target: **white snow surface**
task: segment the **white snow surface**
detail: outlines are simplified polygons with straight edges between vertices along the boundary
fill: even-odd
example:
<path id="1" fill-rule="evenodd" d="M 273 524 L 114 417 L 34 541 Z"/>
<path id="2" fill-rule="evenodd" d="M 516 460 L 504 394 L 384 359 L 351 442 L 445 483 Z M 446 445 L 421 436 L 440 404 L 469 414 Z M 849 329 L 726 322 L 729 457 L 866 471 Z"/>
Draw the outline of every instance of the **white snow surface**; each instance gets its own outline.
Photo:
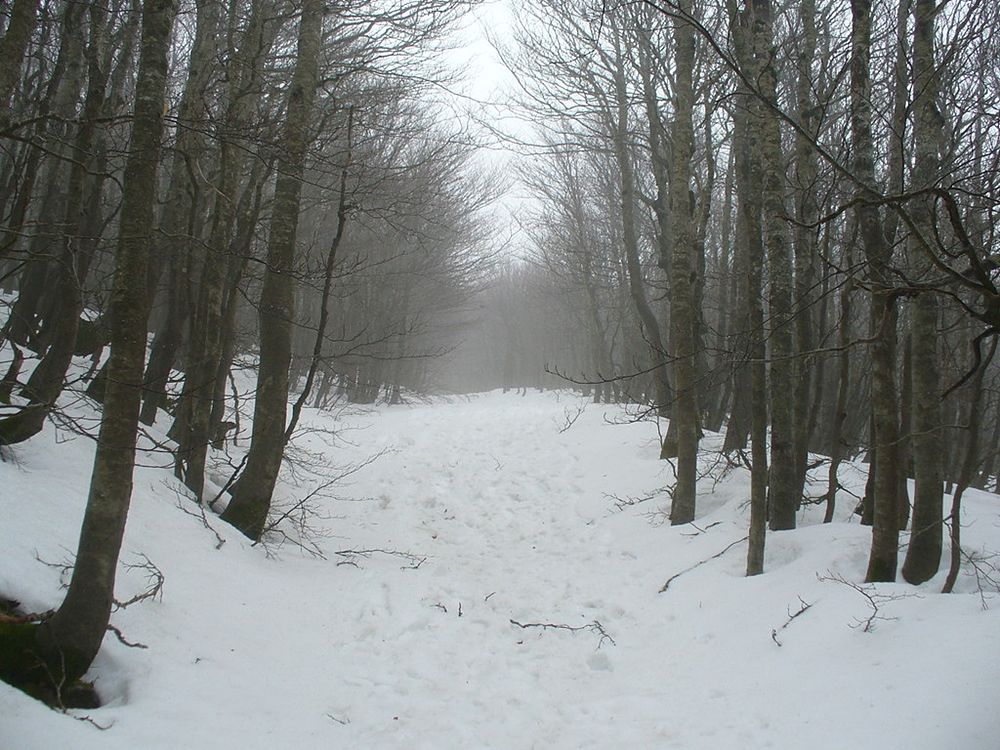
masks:
<path id="1" fill-rule="evenodd" d="M 312 498 L 310 524 L 324 557 L 309 556 L 294 544 L 255 546 L 211 513 L 207 520 L 226 541 L 222 547 L 180 493 L 163 453 L 145 453 L 136 477 L 121 563 L 148 556 L 166 576 L 161 600 L 137 603 L 111 616 L 125 637 L 149 648 L 128 648 L 109 633 L 90 674 L 106 704 L 98 710 L 53 711 L 0 682 L 0 746 L 3 750 L 205 748 L 675 748 L 712 750 L 880 748 L 994 750 L 1000 747 L 1000 596 L 979 592 L 971 568 L 963 571 L 956 595 L 940 595 L 944 572 L 918 588 L 900 582 L 852 589 L 864 576 L 871 531 L 851 519 L 854 498 L 841 491 L 835 523 L 822 525 L 822 507 L 806 506 L 797 530 L 768 534 L 765 575 L 744 578 L 748 514 L 749 473 L 718 462 L 718 435 L 704 439 L 696 525 L 673 528 L 663 522 L 672 470 L 658 455 L 657 424 L 631 421 L 619 407 L 592 405 L 570 393 L 494 393 L 331 415 L 308 410 L 295 456 L 314 467 L 286 467 L 276 502 L 285 508 L 352 465 L 385 454 Z M 61 572 L 40 562 L 67 561 L 76 545 L 93 455 L 93 441 L 50 425 L 42 435 L 5 453 L 0 469 L 0 592 L 35 612 L 58 606 Z M 1000 497 L 970 491 L 962 520 L 967 550 L 1000 551 Z M 145 574 L 121 567 L 116 596 L 124 601 L 145 588 Z M 854 493 L 864 486 L 863 466 L 844 465 L 841 480 Z M 879 610 L 869 632 L 857 625 L 872 614 L 864 591 L 877 598 Z M 411 554 L 342 555 L 338 551 L 374 549 Z M 617 511 L 614 499 L 655 496 Z M 223 457 L 215 456 L 214 481 L 225 478 Z M 825 465 L 810 491 L 824 491 Z M 81 418 L 94 417 L 82 402 L 73 407 Z"/>

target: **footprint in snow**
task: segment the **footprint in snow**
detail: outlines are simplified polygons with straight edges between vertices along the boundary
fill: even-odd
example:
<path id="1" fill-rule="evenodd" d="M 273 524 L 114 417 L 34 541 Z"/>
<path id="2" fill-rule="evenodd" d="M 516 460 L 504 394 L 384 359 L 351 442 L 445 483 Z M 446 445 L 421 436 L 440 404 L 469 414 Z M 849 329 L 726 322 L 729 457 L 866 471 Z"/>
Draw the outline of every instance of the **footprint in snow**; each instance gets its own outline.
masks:
<path id="1" fill-rule="evenodd" d="M 596 652 L 587 657 L 586 663 L 590 669 L 596 671 L 613 671 L 613 667 L 610 660 L 607 655 L 602 652 Z"/>

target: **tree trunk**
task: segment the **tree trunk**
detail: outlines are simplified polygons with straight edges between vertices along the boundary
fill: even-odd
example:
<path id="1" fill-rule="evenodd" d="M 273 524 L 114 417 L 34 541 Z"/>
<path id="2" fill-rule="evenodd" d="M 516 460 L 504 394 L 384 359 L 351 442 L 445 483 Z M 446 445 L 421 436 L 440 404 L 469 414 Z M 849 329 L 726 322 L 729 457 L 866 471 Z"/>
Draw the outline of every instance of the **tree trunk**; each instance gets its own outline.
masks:
<path id="1" fill-rule="evenodd" d="M 671 261 L 671 280 L 670 311 L 674 357 L 674 372 L 676 395 L 671 424 L 676 424 L 677 446 L 676 482 L 673 494 L 670 514 L 671 524 L 676 525 L 692 522 L 695 516 L 698 439 L 698 382 L 696 362 L 697 349 L 695 336 L 697 317 L 695 290 L 694 238 L 690 202 L 691 161 L 693 153 L 693 73 L 695 50 L 694 29 L 687 20 L 674 19 L 675 72 L 674 99 L 674 119 L 672 137 L 673 168 L 669 191 L 673 232 L 673 251 Z M 690 0 L 679 0 L 680 15 L 689 16 L 691 8 Z"/>
<path id="2" fill-rule="evenodd" d="M 970 485 L 980 463 L 979 455 L 979 436 L 982 420 L 982 409 L 983 383 L 986 372 L 996 353 L 997 347 L 997 338 L 993 337 L 990 347 L 967 390 L 968 398 L 968 413 L 969 417 L 966 431 L 965 452 L 953 496 L 950 513 L 950 567 L 941 593 L 951 593 L 960 570 L 961 560 L 961 503 L 964 492 Z"/>
<path id="3" fill-rule="evenodd" d="M 324 281 L 320 299 L 319 317 L 312 354 L 309 363 L 301 393 L 293 404 L 291 416 L 285 430 L 284 439 L 286 443 L 290 440 L 300 417 L 302 409 L 308 401 L 322 357 L 322 351 L 325 341 L 327 325 L 329 320 L 329 304 L 338 253 L 345 231 L 347 220 L 347 182 L 352 160 L 354 108 L 351 104 L 348 108 L 346 135 L 347 141 L 345 159 L 340 178 L 340 192 L 337 211 L 337 227 L 328 252 L 324 269 Z M 400 402 L 398 383 L 393 390 L 391 403 L 396 404 Z"/>
<path id="4" fill-rule="evenodd" d="M 764 175 L 763 198 L 764 233 L 769 275 L 768 296 L 770 359 L 771 460 L 768 494 L 769 521 L 771 530 L 793 529 L 796 523 L 796 512 L 801 500 L 797 493 L 800 486 L 795 450 L 796 420 L 794 397 L 797 373 L 794 327 L 792 257 L 784 221 L 784 165 L 781 143 L 780 122 L 773 108 L 777 106 L 777 77 L 770 0 L 752 0 L 753 48 L 760 95 L 765 103 L 760 110 L 760 159 Z"/>
<path id="5" fill-rule="evenodd" d="M 658 319 L 646 295 L 644 279 L 640 262 L 635 212 L 636 196 L 633 157 L 629 143 L 629 108 L 622 54 L 617 29 L 613 29 L 617 53 L 614 80 L 616 111 L 614 121 L 611 125 L 614 152 L 619 172 L 620 188 L 620 200 L 624 248 L 630 295 L 652 355 L 656 406 L 657 412 L 663 415 L 669 414 L 673 397 L 668 375 L 665 344 Z"/>
<path id="6" fill-rule="evenodd" d="M 210 193 L 204 177 L 204 161 L 208 148 L 205 126 L 208 118 L 208 101 L 211 97 L 210 84 L 217 55 L 220 33 L 220 4 L 215 0 L 197 0 L 194 35 L 188 60 L 188 74 L 178 108 L 178 128 L 166 205 L 162 220 L 163 240 L 158 243 L 157 256 L 151 264 L 149 278 L 150 297 L 154 298 L 164 268 L 168 269 L 167 282 L 167 305 L 162 324 L 157 328 L 146 374 L 146 389 L 139 419 L 144 423 L 152 426 L 158 409 L 166 406 L 168 380 L 184 340 L 184 331 L 192 316 L 191 276 L 195 266 L 193 262 L 202 240 L 202 215 Z M 175 414 L 184 414 L 188 405 L 183 399 Z M 204 265 L 217 266 L 215 258 Z M 192 357 L 185 363 L 190 373 Z M 190 341 L 198 329 L 191 328 Z"/>
<path id="7" fill-rule="evenodd" d="M 813 286 L 815 282 L 815 259 L 817 247 L 817 230 L 813 227 L 819 216 L 816 181 L 818 173 L 816 152 L 808 138 L 797 134 L 794 149 L 796 192 L 796 212 L 799 223 L 795 231 L 794 267 L 795 271 L 795 325 L 796 345 L 800 355 L 794 395 L 796 503 L 800 504 L 804 494 L 811 428 L 816 423 L 810 417 L 818 410 L 811 407 L 812 381 L 815 376 L 815 356 L 804 354 L 814 348 L 814 335 L 816 315 L 812 307 L 817 298 Z M 812 136 L 817 128 L 814 122 L 817 110 L 812 95 L 812 65 L 816 52 L 815 0 L 802 0 L 800 11 L 802 25 L 796 87 L 797 108 L 801 125 Z"/>
<path id="8" fill-rule="evenodd" d="M 170 36 L 175 10 L 171 0 L 149 0 L 144 6 L 134 122 L 126 166 L 112 306 L 113 312 L 111 355 L 108 365 L 108 382 L 88 500 L 73 573 L 65 599 L 53 617 L 39 628 L 37 643 L 56 673 L 71 681 L 85 673 L 99 650 L 110 617 L 116 569 L 130 500 L 146 338 L 147 298 L 144 285 L 134 281 L 146 277 L 148 249 L 152 230 Z"/>
<path id="9" fill-rule="evenodd" d="M 294 259 L 304 161 L 310 138 L 310 116 L 317 83 L 324 3 L 319 0 L 304 0 L 298 38 L 297 61 L 291 84 L 274 198 L 266 267 L 260 303 L 260 360 L 251 445 L 244 473 L 231 491 L 232 500 L 221 516 L 250 538 L 258 539 L 263 532 L 284 450 L 288 390 L 288 373 L 291 357 L 292 322 L 295 310 L 294 280 L 291 275 Z"/>
<path id="10" fill-rule="evenodd" d="M 941 441 L 941 403 L 938 346 L 938 301 L 933 291 L 919 293 L 913 304 L 911 338 L 913 446 L 915 482 L 911 536 L 902 572 L 908 582 L 916 584 L 932 578 L 939 568 L 942 550 L 943 476 Z M 913 106 L 914 149 L 915 153 L 911 188 L 920 189 L 936 184 L 939 166 L 938 147 L 942 122 L 936 107 L 938 81 L 934 58 L 934 18 L 937 11 L 933 0 L 916 0 L 912 72 L 915 95 Z M 934 251 L 923 242 L 935 232 L 933 198 L 918 198 L 913 209 L 915 225 L 923 237 L 911 237 L 908 249 L 915 280 L 924 282 L 935 270 L 928 255 Z"/>
<path id="11" fill-rule="evenodd" d="M 734 140 L 737 198 L 737 232 L 745 241 L 745 273 L 741 275 L 742 296 L 746 305 L 746 356 L 748 360 L 749 388 L 735 397 L 749 400 L 749 433 L 751 444 L 751 483 L 750 516 L 746 575 L 751 576 L 763 573 L 767 518 L 768 463 L 767 450 L 767 410 L 768 406 L 764 335 L 763 288 L 764 257 L 761 190 L 758 176 L 761 172 L 758 119 L 761 104 L 744 84 L 737 89 L 740 95 L 734 114 Z M 734 3 L 728 7 L 731 30 L 739 64 L 752 81 L 755 67 L 748 26 L 749 16 L 738 14 Z"/>
<path id="12" fill-rule="evenodd" d="M 212 441 L 211 421 L 223 339 L 223 301 L 227 264 L 222 260 L 228 249 L 238 211 L 238 189 L 245 152 L 226 133 L 241 132 L 258 98 L 259 88 L 256 81 L 258 63 L 253 58 L 266 42 L 261 28 L 263 24 L 261 9 L 255 6 L 241 46 L 230 69 L 231 84 L 219 157 L 220 170 L 214 193 L 218 196 L 213 214 L 208 243 L 209 254 L 205 256 L 189 340 L 187 367 L 176 432 L 178 440 L 177 471 L 189 489 L 200 499 L 204 489 L 204 478 L 208 447 Z"/>
<path id="13" fill-rule="evenodd" d="M 12 95 L 17 86 L 23 60 L 31 38 L 31 34 L 40 3 L 39 0 L 14 0 L 10 6 L 10 17 L 4 34 L 0 41 L 0 131 L 8 126 L 10 117 L 9 103 Z"/>
<path id="14" fill-rule="evenodd" d="M 830 461 L 824 523 L 832 522 L 836 507 L 836 496 L 839 489 L 839 467 L 843 459 L 847 446 L 844 434 L 844 427 L 847 417 L 847 407 L 851 360 L 849 343 L 851 338 L 851 296 L 853 289 L 853 279 L 849 278 L 843 285 L 840 292 L 840 319 L 838 327 L 838 381 L 837 394 L 829 443 Z M 849 244 L 845 250 L 844 267 L 850 269 L 853 264 L 853 257 Z"/>
<path id="15" fill-rule="evenodd" d="M 866 511 L 871 513 L 873 526 L 871 551 L 866 579 L 870 581 L 891 581 L 895 579 L 897 561 L 898 525 L 896 516 L 898 484 L 898 402 L 894 380 L 896 312 L 888 268 L 891 260 L 891 248 L 886 246 L 877 207 L 871 201 L 877 194 L 874 183 L 873 148 L 871 132 L 871 89 L 869 65 L 871 41 L 871 0 L 852 0 L 853 23 L 850 66 L 851 76 L 850 96 L 852 136 L 854 152 L 854 171 L 860 182 L 856 189 L 859 197 L 856 212 L 857 220 L 871 279 L 872 350 L 872 443 L 874 454 L 870 463 L 870 501 Z"/>
<path id="16" fill-rule="evenodd" d="M 82 262 L 82 231 L 87 222 L 87 176 L 98 118 L 104 101 L 107 77 L 100 63 L 103 51 L 106 14 L 100 5 L 90 5 L 90 38 L 86 53 L 88 64 L 88 82 L 82 115 L 73 145 L 64 218 L 60 240 L 59 260 L 54 269 L 56 294 L 47 315 L 48 347 L 23 391 L 30 401 L 26 408 L 0 422 L 0 444 L 11 444 L 28 440 L 43 429 L 45 418 L 51 413 L 64 386 L 66 374 L 72 362 L 83 299 L 82 288 L 86 264 Z M 90 182 L 94 190 L 100 190 L 100 182 Z"/>

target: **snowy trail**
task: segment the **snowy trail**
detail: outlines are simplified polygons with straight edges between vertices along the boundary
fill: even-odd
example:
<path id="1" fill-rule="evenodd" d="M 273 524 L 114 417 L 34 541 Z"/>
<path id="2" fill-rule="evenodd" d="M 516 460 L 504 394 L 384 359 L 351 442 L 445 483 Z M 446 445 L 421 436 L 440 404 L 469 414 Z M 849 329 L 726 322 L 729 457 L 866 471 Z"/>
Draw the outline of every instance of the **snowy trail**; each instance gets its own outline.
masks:
<path id="1" fill-rule="evenodd" d="M 677 748 L 703 750 L 808 747 L 814 750 L 884 746 L 994 750 L 1000 727 L 992 696 L 1000 671 L 1000 605 L 983 612 L 978 595 L 937 596 L 941 576 L 918 590 L 899 583 L 878 589 L 890 597 L 872 634 L 850 626 L 868 613 L 863 597 L 845 585 L 818 579 L 832 572 L 857 581 L 863 577 L 870 532 L 852 523 L 820 524 L 817 507 L 803 513 L 798 531 L 768 535 L 766 576 L 745 579 L 743 544 L 676 579 L 666 593 L 658 593 L 666 578 L 714 555 L 746 534 L 746 474 L 716 468 L 699 483 L 698 529 L 656 525 L 665 495 L 615 513 L 613 498 L 641 497 L 670 483 L 671 471 L 659 458 L 654 424 L 609 424 L 623 415 L 619 409 L 590 406 L 565 430 L 583 402 L 569 394 L 497 394 L 395 407 L 342 417 L 310 413 L 312 427 L 334 429 L 343 438 L 334 450 L 316 433 L 300 445 L 336 468 L 390 450 L 336 488 L 336 498 L 321 499 L 324 561 L 285 545 L 274 560 L 214 519 L 227 544 L 219 551 L 199 520 L 181 512 L 162 470 L 140 470 L 126 538 L 126 554 L 147 553 L 167 575 L 163 601 L 119 611 L 112 621 L 150 649 L 136 652 L 109 639 L 94 670 L 109 705 L 91 714 L 108 732 L 51 712 L 0 685 L 0 749 L 37 750 L 59 746 L 78 748 Z M 11 566 L 0 574 L 0 588 L 41 609 L 59 599 L 57 574 L 33 560 L 33 546 L 52 533 L 38 553 L 56 560 L 74 543 L 84 492 L 66 479 L 47 500 L 54 512 L 39 515 L 29 490 L 41 476 L 86 476 L 90 447 L 76 441 L 58 459 L 41 449 L 23 454 L 17 471 L 0 464 L 15 500 L 2 509 L 15 526 L 8 536 Z M 995 496 L 971 494 L 969 542 L 1000 546 Z M 346 549 L 408 552 L 424 563 L 385 554 L 346 558 L 333 553 Z M 303 497 L 313 485 L 303 480 L 282 488 L 284 502 Z M 142 575 L 122 574 L 120 596 L 142 588 Z M 813 605 L 803 616 L 781 629 L 803 600 Z M 579 628 L 519 628 L 512 621 Z M 847 519 L 851 505 L 845 494 L 840 519 Z M 848 474 L 844 479 L 856 488 L 864 477 Z"/>

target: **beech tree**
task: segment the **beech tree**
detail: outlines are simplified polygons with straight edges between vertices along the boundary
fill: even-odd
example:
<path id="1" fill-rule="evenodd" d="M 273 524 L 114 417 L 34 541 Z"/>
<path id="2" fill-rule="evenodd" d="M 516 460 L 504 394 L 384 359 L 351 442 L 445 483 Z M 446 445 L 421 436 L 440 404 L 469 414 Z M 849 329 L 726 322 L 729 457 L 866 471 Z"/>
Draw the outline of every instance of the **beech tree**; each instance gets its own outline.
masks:
<path id="1" fill-rule="evenodd" d="M 310 119 L 316 91 L 323 20 L 323 3 L 319 0 L 304 0 L 298 34 L 296 65 L 290 85 L 271 223 L 266 266 L 260 304 L 260 364 L 256 393 L 253 434 L 246 469 L 232 491 L 232 499 L 222 517 L 252 539 L 259 538 L 265 524 L 285 445 L 285 426 L 294 306 L 294 281 L 291 276 L 294 259 L 304 161 L 310 138 Z"/>
<path id="2" fill-rule="evenodd" d="M 162 131 L 169 44 L 176 7 L 170 0 L 150 0 L 143 5 L 141 41 L 132 132 L 125 172 L 120 239 L 117 251 L 112 319 L 111 354 L 108 366 L 108 381 L 88 500 L 71 580 L 63 602 L 51 618 L 32 628 L 33 639 L 21 635 L 24 650 L 12 652 L 20 664 L 3 664 L 5 673 L 15 672 L 15 679 L 32 679 L 26 674 L 41 669 L 58 676 L 56 682 L 76 680 L 86 672 L 98 651 L 110 618 L 116 569 L 131 495 L 139 408 L 145 354 L 148 301 L 144 285 L 134 283 L 146 275 L 151 237 Z M 43 656 L 44 664 L 38 667 L 36 653 Z"/>

